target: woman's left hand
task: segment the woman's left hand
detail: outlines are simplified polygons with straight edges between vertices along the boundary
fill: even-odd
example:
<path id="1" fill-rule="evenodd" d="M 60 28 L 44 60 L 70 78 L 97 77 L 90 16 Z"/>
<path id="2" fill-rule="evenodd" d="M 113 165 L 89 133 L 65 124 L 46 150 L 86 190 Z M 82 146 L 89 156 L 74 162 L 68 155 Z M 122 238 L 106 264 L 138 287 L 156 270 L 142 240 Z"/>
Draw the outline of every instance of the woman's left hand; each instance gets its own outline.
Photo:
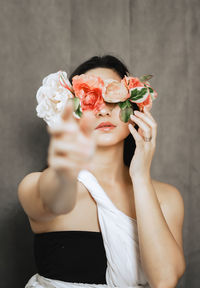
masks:
<path id="1" fill-rule="evenodd" d="M 156 122 L 149 111 L 144 107 L 144 112 L 134 110 L 135 114 L 130 116 L 130 123 L 128 126 L 131 133 L 134 138 L 136 145 L 136 147 L 133 158 L 132 158 L 129 169 L 129 173 L 132 179 L 136 177 L 142 177 L 142 178 L 146 177 L 150 178 L 150 171 L 152 159 L 155 151 L 156 144 L 157 126 Z M 138 131 L 135 129 L 131 123 L 131 120 L 139 126 Z M 152 138 L 150 141 L 146 142 L 143 137 Z"/>

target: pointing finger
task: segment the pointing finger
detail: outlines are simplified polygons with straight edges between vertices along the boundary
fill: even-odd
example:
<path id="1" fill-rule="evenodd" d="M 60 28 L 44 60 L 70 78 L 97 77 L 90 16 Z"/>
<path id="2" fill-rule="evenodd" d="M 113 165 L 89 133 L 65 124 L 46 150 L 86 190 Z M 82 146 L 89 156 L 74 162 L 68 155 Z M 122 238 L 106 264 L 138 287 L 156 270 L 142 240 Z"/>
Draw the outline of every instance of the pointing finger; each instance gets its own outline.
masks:
<path id="1" fill-rule="evenodd" d="M 73 114 L 74 106 L 73 99 L 69 98 L 71 99 L 68 99 L 63 111 L 62 110 L 61 116 L 62 120 L 66 121 L 67 120 L 73 119 Z"/>

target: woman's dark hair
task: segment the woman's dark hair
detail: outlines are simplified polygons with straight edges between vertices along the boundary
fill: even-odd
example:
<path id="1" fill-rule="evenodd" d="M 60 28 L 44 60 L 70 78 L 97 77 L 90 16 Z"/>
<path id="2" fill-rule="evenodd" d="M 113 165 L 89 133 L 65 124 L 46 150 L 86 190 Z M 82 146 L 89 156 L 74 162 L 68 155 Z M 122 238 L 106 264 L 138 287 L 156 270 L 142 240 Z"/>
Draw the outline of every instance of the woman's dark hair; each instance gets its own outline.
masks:
<path id="1" fill-rule="evenodd" d="M 102 68 L 109 68 L 116 72 L 122 79 L 125 75 L 128 76 L 130 72 L 129 71 L 125 64 L 119 59 L 114 56 L 110 55 L 105 55 L 103 56 L 94 56 L 87 60 L 81 64 L 73 71 L 69 77 L 69 81 L 70 81 L 72 85 L 72 79 L 75 75 L 79 75 L 83 74 L 89 70 L 101 67 Z M 124 151 L 123 155 L 124 160 L 124 164 L 129 167 L 132 157 L 133 157 L 136 146 L 135 145 L 135 141 L 131 133 L 125 138 L 124 143 Z M 131 103 L 132 105 L 133 110 L 139 110 L 139 109 L 136 103 Z M 135 124 L 135 128 L 137 131 L 139 127 Z"/>
<path id="2" fill-rule="evenodd" d="M 128 76 L 129 71 L 125 64 L 117 58 L 113 56 L 109 55 L 106 55 L 102 56 L 95 56 L 89 59 L 78 66 L 71 74 L 69 78 L 69 80 L 71 83 L 72 85 L 72 79 L 75 75 L 79 75 L 84 73 L 88 71 L 89 70 L 101 67 L 102 68 L 109 68 L 113 70 L 122 78 L 124 77 L 124 75 Z"/>
<path id="3" fill-rule="evenodd" d="M 126 75 L 127 77 L 130 73 L 130 72 L 125 64 L 119 59 L 114 56 L 110 55 L 105 55 L 103 56 L 95 56 L 89 59 L 78 66 L 71 74 L 69 78 L 69 80 L 72 85 L 72 78 L 76 75 L 80 75 L 92 69 L 101 67 L 102 68 L 109 68 L 113 70 L 122 78 Z M 129 167 L 132 158 L 135 150 L 135 141 L 131 133 L 125 138 L 124 143 L 124 161 L 125 165 Z M 133 110 L 139 110 L 137 104 L 131 102 Z M 133 126 L 138 130 L 138 126 L 137 125 Z"/>

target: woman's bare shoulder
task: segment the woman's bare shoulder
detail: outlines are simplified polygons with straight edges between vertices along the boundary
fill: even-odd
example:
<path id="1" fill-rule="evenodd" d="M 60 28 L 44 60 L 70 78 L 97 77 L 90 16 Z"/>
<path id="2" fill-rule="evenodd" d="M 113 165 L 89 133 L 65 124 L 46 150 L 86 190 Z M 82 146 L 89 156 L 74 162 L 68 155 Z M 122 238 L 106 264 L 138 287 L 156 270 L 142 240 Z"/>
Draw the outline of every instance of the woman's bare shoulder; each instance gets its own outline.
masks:
<path id="1" fill-rule="evenodd" d="M 172 201 L 174 200 L 182 202 L 182 197 L 181 193 L 177 187 L 171 184 L 159 181 L 155 179 L 152 179 L 152 183 L 156 192 L 158 198 L 160 203 L 163 204 L 169 201 L 169 200 Z"/>

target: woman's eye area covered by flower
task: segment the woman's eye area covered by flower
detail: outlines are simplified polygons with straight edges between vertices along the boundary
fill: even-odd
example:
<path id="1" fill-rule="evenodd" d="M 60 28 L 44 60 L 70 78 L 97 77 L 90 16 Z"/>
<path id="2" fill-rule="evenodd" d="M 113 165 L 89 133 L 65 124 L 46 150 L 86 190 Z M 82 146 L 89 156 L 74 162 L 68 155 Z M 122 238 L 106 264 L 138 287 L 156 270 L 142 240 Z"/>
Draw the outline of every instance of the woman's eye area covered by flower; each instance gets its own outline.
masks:
<path id="1" fill-rule="evenodd" d="M 123 80 L 119 81 L 121 82 L 112 79 L 108 79 L 105 83 L 104 91 L 103 96 L 104 100 L 109 103 L 116 103 L 126 101 L 129 97 L 129 92 L 127 88 L 124 84 Z"/>
<path id="2" fill-rule="evenodd" d="M 120 76 L 110 69 L 106 69 L 106 76 L 101 70 L 94 74 L 92 73 L 88 74 L 75 75 L 72 79 L 72 83 L 74 91 L 75 97 L 78 97 L 80 101 L 81 111 L 83 113 L 87 110 L 92 110 L 96 116 L 101 110 L 102 114 L 105 114 L 104 107 L 109 108 L 110 111 L 117 107 L 119 103 L 123 103 L 125 101 L 129 98 L 129 92 L 123 80 Z M 128 116 L 122 114 L 118 106 L 119 112 L 119 117 L 121 121 L 127 122 Z M 97 72 L 95 68 L 95 72 Z"/>
<path id="3" fill-rule="evenodd" d="M 74 90 L 75 96 L 79 98 L 81 100 L 85 100 L 84 98 L 88 99 L 90 97 L 94 97 L 95 99 L 95 94 L 101 94 L 101 100 L 106 102 L 109 103 L 115 103 L 119 102 L 124 101 L 129 97 L 128 90 L 121 78 L 117 80 L 112 78 L 105 79 L 103 80 L 100 76 L 84 74 L 80 74 L 82 75 L 77 75 L 72 78 L 72 82 Z"/>
<path id="4" fill-rule="evenodd" d="M 116 73 L 112 69 L 104 68 L 96 68 L 88 71 L 84 74 L 74 76 L 72 79 L 72 83 L 74 90 L 75 97 L 79 98 L 80 102 L 80 111 L 88 110 L 92 110 L 96 113 L 107 103 L 118 103 L 121 110 L 120 113 L 120 118 L 123 122 L 127 122 L 129 119 L 131 114 L 133 114 L 133 109 L 132 104 L 133 102 L 137 104 L 141 112 L 145 106 L 150 110 L 152 106 L 152 102 L 157 96 L 156 91 L 149 85 L 151 84 L 147 81 L 153 76 L 149 74 L 144 75 L 140 78 L 131 76 L 124 76 L 123 79 Z"/>
<path id="5" fill-rule="evenodd" d="M 79 99 L 81 103 L 81 107 L 82 111 L 87 110 L 97 110 L 103 103 L 102 90 L 104 86 L 104 84 L 103 80 L 99 77 L 97 77 L 92 75 L 80 74 L 82 75 L 77 75 L 72 78 L 72 83 L 74 91 L 75 96 Z"/>
<path id="6" fill-rule="evenodd" d="M 120 75 L 115 71 L 109 68 L 100 68 L 89 69 L 85 74 L 75 75 L 72 79 L 72 84 L 69 80 L 65 71 L 60 71 L 50 74 L 43 79 L 42 86 L 37 90 L 36 99 L 38 104 L 36 108 L 37 116 L 44 119 L 49 126 L 53 126 L 59 122 L 60 122 L 60 116 L 64 108 L 66 103 L 69 99 L 73 99 L 74 107 L 73 115 L 80 120 L 82 113 L 86 110 L 90 110 L 94 112 L 99 111 L 107 103 L 108 106 L 119 106 L 120 118 L 123 122 L 128 122 L 130 115 L 133 114 L 133 102 L 138 106 L 141 112 L 145 106 L 147 110 L 150 110 L 152 106 L 152 102 L 156 99 L 158 94 L 151 86 L 148 80 L 152 78 L 152 74 L 146 74 L 138 78 L 130 75 L 126 76 L 122 79 Z"/>

